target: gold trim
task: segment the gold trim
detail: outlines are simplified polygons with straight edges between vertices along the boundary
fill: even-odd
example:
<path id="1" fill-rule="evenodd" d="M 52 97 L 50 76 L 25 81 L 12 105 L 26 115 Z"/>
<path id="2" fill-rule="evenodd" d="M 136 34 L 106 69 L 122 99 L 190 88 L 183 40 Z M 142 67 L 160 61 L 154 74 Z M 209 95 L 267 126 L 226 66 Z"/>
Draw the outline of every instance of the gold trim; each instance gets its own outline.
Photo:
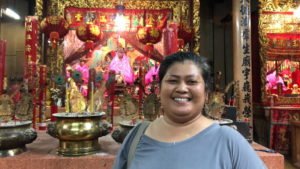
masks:
<path id="1" fill-rule="evenodd" d="M 262 64 L 261 69 L 261 81 L 262 83 L 261 88 L 262 96 L 262 100 L 266 100 L 267 95 L 266 94 L 265 83 L 266 85 L 266 75 L 265 73 L 267 69 L 267 61 L 268 43 L 267 36 L 266 38 L 267 33 L 291 33 L 300 32 L 299 28 L 298 28 L 297 24 L 287 24 L 290 23 L 296 23 L 295 18 L 294 18 L 290 15 L 275 14 L 271 15 L 265 14 L 262 12 L 289 12 L 294 10 L 296 6 L 295 0 L 259 0 L 259 23 L 258 27 L 259 33 L 259 42 L 261 47 L 259 53 L 260 59 Z"/>
<path id="2" fill-rule="evenodd" d="M 36 10 L 35 15 L 38 16 L 38 20 L 41 21 L 42 20 L 43 12 L 43 0 L 36 0 Z"/>
<path id="3" fill-rule="evenodd" d="M 174 19 L 178 21 L 179 19 L 180 10 L 187 11 L 190 9 L 189 3 L 192 2 L 193 8 L 193 17 L 192 21 L 194 30 L 195 30 L 194 45 L 193 51 L 198 54 L 200 53 L 200 16 L 199 12 L 200 8 L 200 0 L 122 0 L 127 9 L 164 9 L 168 8 L 169 9 L 173 9 L 174 13 Z M 65 7 L 71 7 L 69 6 L 84 8 L 114 8 L 116 3 L 119 1 L 115 0 L 75 0 L 77 1 L 71 0 L 60 1 L 52 0 L 47 3 L 49 3 L 47 11 L 47 16 L 56 15 L 63 16 Z M 36 15 L 39 16 L 39 20 L 43 16 L 43 0 L 36 0 Z M 188 15 L 184 15 L 182 19 L 188 20 Z"/>
<path id="4" fill-rule="evenodd" d="M 200 12 L 199 14 L 200 10 L 200 0 L 194 0 L 193 3 L 193 26 L 195 33 L 194 41 L 194 45 L 193 52 L 194 52 L 199 55 L 200 53 Z"/>

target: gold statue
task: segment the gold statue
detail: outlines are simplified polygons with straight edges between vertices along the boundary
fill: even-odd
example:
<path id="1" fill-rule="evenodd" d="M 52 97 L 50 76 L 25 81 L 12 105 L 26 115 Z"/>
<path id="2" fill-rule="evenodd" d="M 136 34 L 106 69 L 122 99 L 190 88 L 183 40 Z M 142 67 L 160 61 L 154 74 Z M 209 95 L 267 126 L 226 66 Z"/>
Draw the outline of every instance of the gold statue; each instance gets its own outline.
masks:
<path id="1" fill-rule="evenodd" d="M 72 78 L 71 78 L 68 79 L 69 86 L 66 90 L 66 111 L 69 112 L 82 112 L 86 111 L 87 104 L 85 99 L 82 94 L 79 90 L 75 82 Z"/>

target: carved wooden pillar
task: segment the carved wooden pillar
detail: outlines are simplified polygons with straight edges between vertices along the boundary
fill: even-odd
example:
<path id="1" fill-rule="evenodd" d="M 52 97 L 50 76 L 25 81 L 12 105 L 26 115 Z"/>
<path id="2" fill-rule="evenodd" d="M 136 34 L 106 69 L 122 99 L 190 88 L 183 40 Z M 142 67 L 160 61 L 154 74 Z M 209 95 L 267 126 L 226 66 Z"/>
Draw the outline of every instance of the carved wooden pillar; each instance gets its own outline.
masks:
<path id="1" fill-rule="evenodd" d="M 236 94 L 238 95 L 237 101 L 238 111 L 240 114 L 239 118 L 246 121 L 249 121 L 250 126 L 252 126 L 252 84 L 251 61 L 251 19 L 250 0 L 232 0 L 233 8 L 233 60 L 233 64 L 234 80 L 238 81 L 239 86 L 238 90 Z"/>

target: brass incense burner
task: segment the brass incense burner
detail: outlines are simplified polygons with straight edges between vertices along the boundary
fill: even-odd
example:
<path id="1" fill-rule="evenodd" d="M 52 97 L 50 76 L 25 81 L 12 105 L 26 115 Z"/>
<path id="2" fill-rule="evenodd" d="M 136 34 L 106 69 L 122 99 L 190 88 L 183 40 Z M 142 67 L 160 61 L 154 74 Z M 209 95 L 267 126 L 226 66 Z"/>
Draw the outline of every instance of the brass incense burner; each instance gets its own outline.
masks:
<path id="1" fill-rule="evenodd" d="M 59 140 L 58 154 L 64 156 L 81 156 L 93 154 L 97 153 L 100 149 L 100 145 L 98 143 L 98 137 L 104 136 L 104 135 L 108 134 L 108 129 L 109 125 L 101 121 L 105 114 L 103 111 L 98 113 L 57 113 L 53 115 L 57 118 L 57 121 L 53 123 L 49 123 L 47 129 L 48 127 L 47 133 L 53 137 L 58 138 Z"/>
<path id="2" fill-rule="evenodd" d="M 123 142 L 125 138 L 133 127 L 135 127 L 139 122 L 143 122 L 140 120 L 133 122 L 130 120 L 123 120 L 119 122 L 119 128 L 115 129 L 112 133 L 111 135 L 114 140 L 119 143 L 122 143 Z"/>
<path id="3" fill-rule="evenodd" d="M 34 129 L 30 127 L 31 123 L 31 121 L 10 121 L 12 122 L 2 123 L 0 125 L 0 157 L 4 157 L 13 156 L 21 153 L 26 151 L 26 147 L 25 145 L 32 142 L 37 138 L 37 134 L 35 130 Z"/>

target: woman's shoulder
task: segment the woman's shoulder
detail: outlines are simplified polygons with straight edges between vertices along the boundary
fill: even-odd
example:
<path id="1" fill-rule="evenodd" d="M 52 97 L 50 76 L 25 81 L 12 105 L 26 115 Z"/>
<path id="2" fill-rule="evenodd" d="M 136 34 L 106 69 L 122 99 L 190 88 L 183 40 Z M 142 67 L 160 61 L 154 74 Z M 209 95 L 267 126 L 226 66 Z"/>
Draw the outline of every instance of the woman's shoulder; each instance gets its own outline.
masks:
<path id="1" fill-rule="evenodd" d="M 219 125 L 218 130 L 218 132 L 217 132 L 219 136 L 223 141 L 231 145 L 242 145 L 249 144 L 245 137 L 243 136 L 242 135 L 240 132 L 233 128 L 228 126 L 223 126 Z"/>
<path id="2" fill-rule="evenodd" d="M 218 123 L 219 127 L 219 132 L 225 135 L 233 136 L 236 135 L 240 135 L 238 131 L 232 127 L 231 126 L 223 125 L 219 125 Z"/>

